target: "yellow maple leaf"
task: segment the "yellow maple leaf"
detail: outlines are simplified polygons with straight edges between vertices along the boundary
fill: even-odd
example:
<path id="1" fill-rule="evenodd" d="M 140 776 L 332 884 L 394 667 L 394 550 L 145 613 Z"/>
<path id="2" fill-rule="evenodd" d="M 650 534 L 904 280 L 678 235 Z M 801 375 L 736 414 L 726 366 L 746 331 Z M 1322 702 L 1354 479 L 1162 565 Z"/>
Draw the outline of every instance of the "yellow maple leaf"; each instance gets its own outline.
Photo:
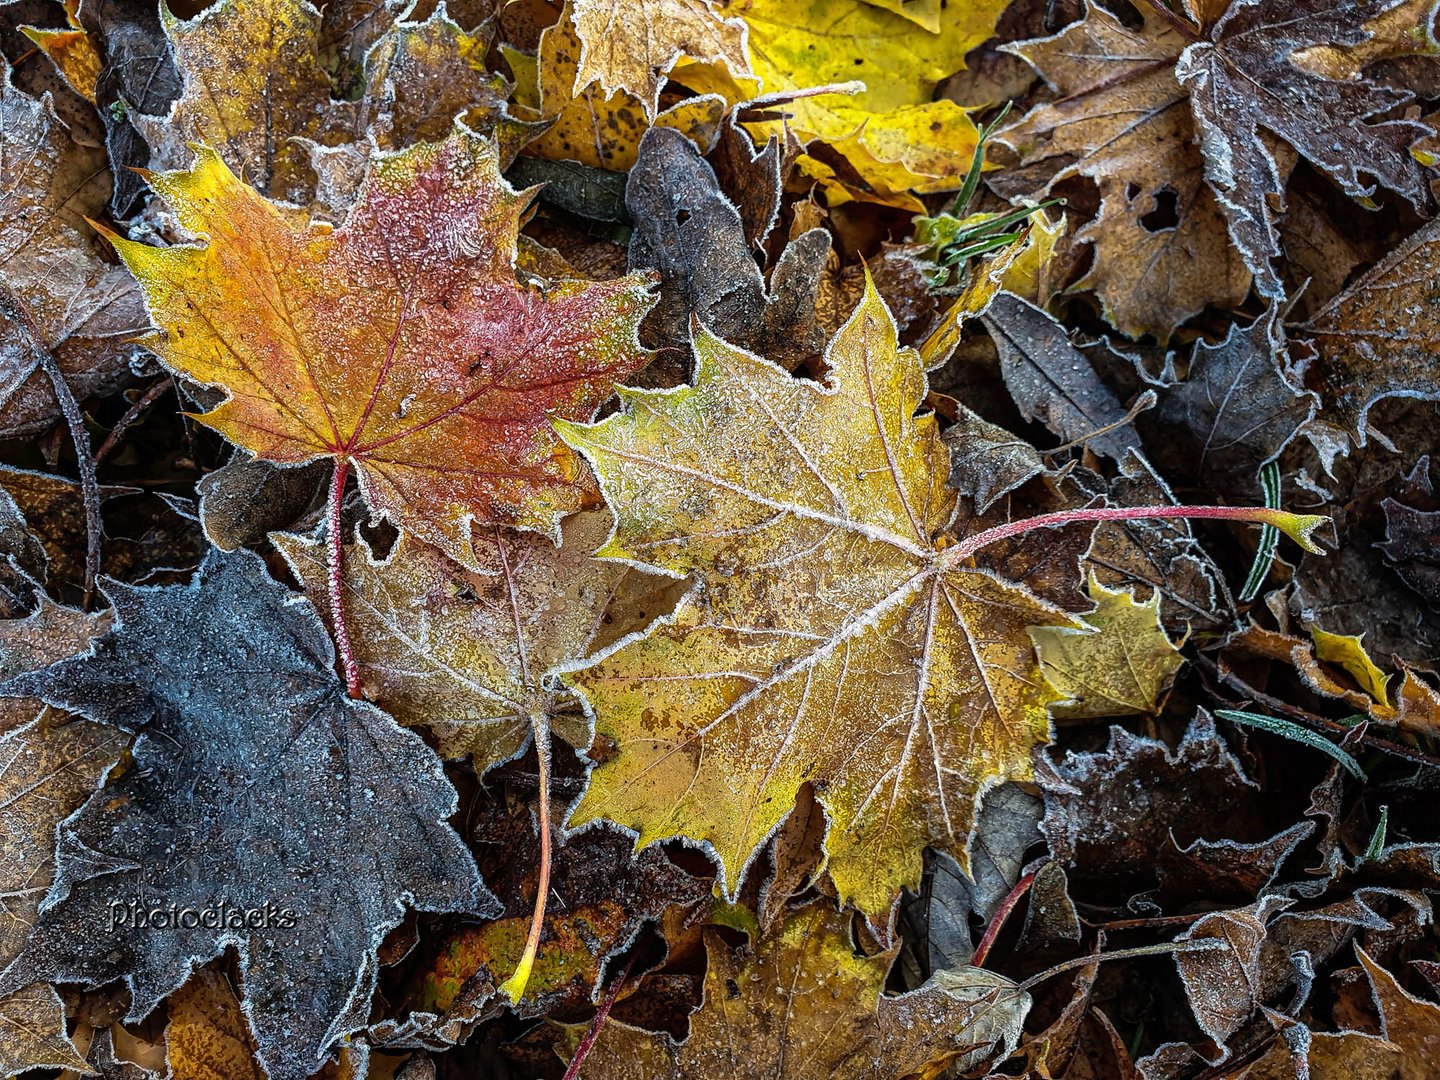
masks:
<path id="1" fill-rule="evenodd" d="M 974 966 L 940 971 L 915 990 L 892 997 L 881 992 L 896 950 L 872 956 L 857 955 L 851 943 L 851 914 L 817 902 L 790 914 L 776 934 L 757 938 L 752 947 L 732 947 L 715 930 L 705 932 L 707 963 L 702 1006 L 690 1016 L 690 1032 L 683 1042 L 615 1020 L 607 1021 L 584 1064 L 588 1080 L 707 1080 L 722 1076 L 738 1080 L 887 1080 L 903 1076 L 935 1077 L 953 1063 L 968 1072 L 1013 1050 L 1032 999 L 1008 978 Z M 583 1029 L 563 1028 L 564 1046 L 573 1053 Z"/>
<path id="2" fill-rule="evenodd" d="M 1091 575 L 1087 591 L 1097 607 L 1084 617 L 1093 629 L 1038 627 L 1030 630 L 1046 680 L 1068 699 L 1050 706 L 1052 714 L 1059 718 L 1080 719 L 1156 712 L 1160 694 L 1184 661 L 1160 624 L 1160 592 L 1153 591 L 1148 601 L 1137 601 L 1132 590 L 1108 588 Z"/>
<path id="3" fill-rule="evenodd" d="M 677 128 L 705 148 L 713 144 L 727 105 L 717 94 L 704 94 L 681 101 L 651 118 L 644 102 L 622 89 L 607 97 L 596 85 L 576 90 L 581 69 L 582 44 L 568 3 L 559 21 L 542 32 L 536 57 L 510 49 L 501 49 L 516 79 L 515 95 L 517 117 L 549 124 L 527 147 L 527 153 L 548 159 L 565 160 L 616 171 L 628 171 L 636 162 L 640 138 L 651 125 Z"/>
<path id="4" fill-rule="evenodd" d="M 726 8 L 748 23 L 750 65 L 768 95 L 860 80 L 865 88 L 855 96 L 829 94 L 792 101 L 782 107 L 792 118 L 784 123 L 804 141 L 818 139 L 837 147 L 874 195 L 920 211 L 909 192 L 928 193 L 958 189 L 979 137 L 965 109 L 951 100 L 933 100 L 939 82 L 964 68 L 965 54 L 990 37 L 1007 0 L 989 0 L 941 5 L 935 27 L 929 29 L 895 12 L 856 0 L 743 0 Z M 761 140 L 782 129 L 781 121 L 750 125 Z"/>
<path id="5" fill-rule="evenodd" d="M 887 912 L 903 886 L 918 884 L 924 846 L 964 854 L 979 794 L 997 780 L 1031 776 L 1030 750 L 1048 738 L 1047 703 L 1055 696 L 1041 678 L 1025 626 L 1079 624 L 1020 587 L 964 565 L 945 549 L 957 497 L 945 484 L 950 464 L 933 415 L 915 415 L 926 391 L 918 353 L 898 346 L 894 319 L 872 286 L 828 349 L 828 381 L 811 383 L 703 332 L 694 341 L 698 362 L 694 385 L 661 391 L 620 390 L 624 411 L 594 425 L 556 422 L 563 439 L 590 459 L 617 520 L 615 535 L 597 554 L 699 579 L 672 616 L 569 676 L 596 711 L 599 738 L 614 743 L 615 754 L 596 768 L 572 824 L 607 818 L 636 830 L 641 844 L 672 836 L 689 836 L 714 848 L 730 896 L 758 847 L 791 809 L 801 784 L 811 782 L 830 822 L 825 851 L 841 898 L 875 916 Z"/>
<path id="6" fill-rule="evenodd" d="M 621 90 L 640 102 L 651 119 L 658 113 L 658 98 L 666 75 L 682 57 L 704 63 L 722 63 L 737 74 L 749 71 L 744 47 L 746 27 L 742 20 L 721 18 L 708 0 L 661 0 L 657 3 L 636 4 L 623 0 L 572 0 L 573 24 L 581 49 L 572 92 L 577 97 L 597 82 L 607 96 Z"/>

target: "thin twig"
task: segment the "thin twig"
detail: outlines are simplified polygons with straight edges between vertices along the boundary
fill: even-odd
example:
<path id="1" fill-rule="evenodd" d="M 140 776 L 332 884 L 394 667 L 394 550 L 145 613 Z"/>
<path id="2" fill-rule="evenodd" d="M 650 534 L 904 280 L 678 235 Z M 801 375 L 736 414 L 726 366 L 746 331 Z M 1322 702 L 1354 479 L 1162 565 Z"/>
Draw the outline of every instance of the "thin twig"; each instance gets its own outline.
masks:
<path id="1" fill-rule="evenodd" d="M 1343 736 L 1351 734 L 1353 729 L 1336 721 L 1315 714 L 1258 690 L 1232 672 L 1222 672 L 1214 661 L 1201 653 L 1194 658 L 1197 666 L 1215 677 L 1246 699 L 1293 718 L 1313 727 Z M 1440 768 L 1440 759 L 1413 748 L 1389 741 L 1364 731 L 1358 736 L 1363 744 L 1377 750 L 1420 764 Z"/>
<path id="2" fill-rule="evenodd" d="M 146 409 L 174 385 L 173 377 L 167 376 L 156 381 L 130 406 L 113 427 L 94 456 L 97 467 L 111 453 L 132 425 L 139 419 Z"/>
<path id="3" fill-rule="evenodd" d="M 579 1045 L 566 1070 L 563 1080 L 578 1080 L 580 1068 L 596 1041 L 603 1025 L 618 997 L 620 991 L 630 975 L 637 953 L 632 951 L 623 970 L 608 990 L 605 998 L 601 1003 L 589 1029 Z"/>

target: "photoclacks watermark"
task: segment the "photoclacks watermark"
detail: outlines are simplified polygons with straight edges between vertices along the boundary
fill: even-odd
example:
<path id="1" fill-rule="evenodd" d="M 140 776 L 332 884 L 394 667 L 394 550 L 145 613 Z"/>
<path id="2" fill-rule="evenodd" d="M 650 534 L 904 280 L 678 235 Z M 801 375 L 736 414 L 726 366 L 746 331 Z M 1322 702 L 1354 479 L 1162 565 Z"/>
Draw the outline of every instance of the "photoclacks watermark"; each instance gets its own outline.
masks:
<path id="1" fill-rule="evenodd" d="M 109 931 L 114 932 L 122 928 L 139 929 L 205 929 L 209 930 L 230 929 L 292 929 L 297 925 L 298 914 L 290 908 L 279 908 L 267 901 L 263 907 L 255 908 L 235 906 L 224 900 L 201 907 L 184 906 L 173 903 L 147 902 L 133 899 L 128 901 L 113 901 L 109 907 Z"/>

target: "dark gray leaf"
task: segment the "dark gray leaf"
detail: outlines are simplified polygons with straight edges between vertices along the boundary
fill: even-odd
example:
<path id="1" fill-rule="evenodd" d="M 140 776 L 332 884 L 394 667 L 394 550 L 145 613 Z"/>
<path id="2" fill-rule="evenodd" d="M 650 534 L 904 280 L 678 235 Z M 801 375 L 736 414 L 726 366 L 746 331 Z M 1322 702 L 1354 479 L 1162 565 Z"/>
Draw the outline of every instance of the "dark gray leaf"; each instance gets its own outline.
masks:
<path id="1" fill-rule="evenodd" d="M 949 447 L 951 464 L 949 484 L 976 503 L 976 513 L 984 513 L 999 499 L 1044 471 L 1044 463 L 1038 451 L 1031 444 L 1000 427 L 986 421 L 963 405 L 959 405 L 955 424 L 943 433 L 942 438 Z"/>
<path id="2" fill-rule="evenodd" d="M 132 995 L 131 1020 L 139 1020 L 182 984 L 192 968 L 236 945 L 260 1059 L 273 1080 L 302 1080 L 318 1068 L 335 1039 L 365 1024 L 376 975 L 376 949 L 410 904 L 422 910 L 493 913 L 496 907 L 462 841 L 446 822 L 458 802 L 432 750 L 376 707 L 348 698 L 334 670 L 334 649 L 312 606 L 270 578 L 257 555 L 211 553 L 189 586 L 150 589 L 108 584 L 118 625 L 87 654 L 10 681 L 7 692 L 26 694 L 136 734 L 132 768 L 95 795 L 59 829 L 56 878 L 25 951 L 0 974 L 0 994 L 37 980 L 99 985 L 123 977 Z M 115 924 L 130 908 L 142 912 L 196 911 L 179 925 Z"/>
<path id="3" fill-rule="evenodd" d="M 1224 493 L 1237 501 L 1260 502 L 1261 496 L 1257 475 L 1261 466 L 1276 459 L 1318 407 L 1318 395 L 1294 387 L 1282 365 L 1285 339 L 1274 307 L 1244 330 L 1232 326 L 1225 340 L 1213 346 L 1201 340 L 1193 351 L 1188 379 L 1164 390 L 1158 409 L 1137 420 L 1152 461 L 1173 481 L 1204 486 L 1204 490 Z"/>
<path id="4" fill-rule="evenodd" d="M 629 247 L 629 268 L 655 268 L 661 275 L 660 299 L 641 327 L 647 345 L 681 345 L 689 340 L 692 314 L 711 332 L 735 344 L 747 345 L 759 333 L 765 297 L 763 278 L 751 250 L 739 212 L 720 191 L 714 171 L 687 137 L 674 129 L 655 127 L 645 133 L 626 187 L 625 203 L 635 224 Z"/>
<path id="5" fill-rule="evenodd" d="M 198 484 L 200 522 L 207 538 L 224 552 L 262 542 L 268 533 L 290 527 L 312 503 L 329 473 L 328 463 L 319 462 L 296 468 L 283 468 L 265 461 L 239 455 L 223 467 L 205 476 Z"/>
<path id="6" fill-rule="evenodd" d="M 1024 419 L 1040 421 L 1065 442 L 1080 440 L 1123 419 L 1125 411 L 1113 393 L 1099 379 L 1086 355 L 1072 344 L 1064 327 L 1042 310 L 1014 295 L 1003 293 L 995 297 L 982 321 L 998 347 L 1003 379 Z M 1088 445 L 1095 451 L 1120 460 L 1129 449 L 1139 449 L 1139 439 L 1128 426 L 1088 438 Z"/>
<path id="7" fill-rule="evenodd" d="M 165 116 L 182 90 L 182 79 L 160 21 L 160 0 L 85 0 L 79 11 L 80 21 L 97 45 L 104 62 L 96 87 L 96 101 L 105 126 L 105 140 L 113 177 L 111 212 L 118 220 L 133 214 L 147 188 L 145 181 L 132 170 L 149 164 L 150 148 L 127 116 L 130 108 L 152 116 Z"/>
<path id="8" fill-rule="evenodd" d="M 1433 608 L 1440 610 L 1440 502 L 1433 487 L 1430 459 L 1425 456 L 1420 459 L 1396 496 L 1383 499 L 1380 504 L 1386 518 L 1386 543 L 1377 545 L 1401 578 Z"/>

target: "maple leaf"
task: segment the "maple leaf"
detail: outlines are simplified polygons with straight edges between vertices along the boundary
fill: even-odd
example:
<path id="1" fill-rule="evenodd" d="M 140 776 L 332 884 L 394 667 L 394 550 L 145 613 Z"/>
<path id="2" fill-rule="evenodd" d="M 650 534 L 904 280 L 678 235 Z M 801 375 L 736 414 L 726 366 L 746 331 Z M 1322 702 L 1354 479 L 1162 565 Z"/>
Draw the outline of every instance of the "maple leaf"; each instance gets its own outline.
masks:
<path id="1" fill-rule="evenodd" d="M 902 886 L 918 884 L 923 846 L 963 853 L 980 791 L 999 779 L 1030 776 L 1030 749 L 1049 738 L 1045 706 L 1054 696 L 1041 679 L 1025 626 L 1078 624 L 1020 587 L 946 557 L 942 535 L 957 511 L 946 452 L 932 415 L 915 416 L 926 389 L 917 353 L 897 346 L 895 323 L 873 287 L 827 349 L 827 382 L 801 380 L 702 331 L 697 334 L 695 384 L 667 391 L 620 390 L 624 411 L 592 426 L 557 421 L 562 436 L 591 460 L 617 522 L 613 538 L 596 554 L 699 579 L 672 616 L 569 676 L 595 710 L 599 737 L 615 749 L 596 769 L 571 824 L 606 818 L 638 831 L 640 845 L 677 834 L 708 843 L 720 861 L 724 888 L 730 896 L 757 848 L 791 810 L 802 782 L 812 783 L 829 819 L 828 867 L 842 898 L 874 916 L 888 912 Z"/>
<path id="2" fill-rule="evenodd" d="M 1094 262 L 1088 274 L 1074 287 L 1094 290 L 1110 324 L 1132 338 L 1150 332 L 1165 341 L 1174 327 L 1208 306 L 1236 307 L 1250 290 L 1250 272 L 1226 238 L 1222 211 L 1204 180 L 1204 165 L 1195 145 L 1195 123 L 1173 66 L 1188 43 L 1178 30 L 1141 4 L 1142 23 L 1131 28 L 1104 7 L 1088 4 L 1084 18 L 1049 37 L 1017 42 L 1002 48 L 1030 62 L 1059 96 L 1057 101 L 1035 106 L 1021 121 L 996 136 L 1019 152 L 1022 165 L 1053 163 L 1055 170 L 1039 187 L 1022 182 L 1020 190 L 1039 195 L 1070 176 L 1084 176 L 1098 185 L 1101 201 L 1096 218 L 1076 232 L 1076 240 L 1094 247 Z"/>
<path id="3" fill-rule="evenodd" d="M 730 947 L 714 930 L 706 933 L 707 964 L 702 1005 L 690 1018 L 690 1032 L 682 1042 L 609 1019 L 585 1062 L 585 1076 L 605 1080 L 703 1080 L 723 1075 L 742 1080 L 794 1080 L 822 1076 L 838 1080 L 872 1080 L 911 1075 L 936 1076 L 950 1062 L 967 1071 L 1013 1051 L 1030 1004 L 1029 995 L 1003 976 L 970 966 L 941 972 L 913 992 L 892 997 L 881 994 L 894 952 L 858 957 L 851 944 L 850 917 L 820 902 L 790 914 L 778 932 L 759 939 L 749 948 Z M 567 1030 L 572 1051 L 579 1032 Z"/>
<path id="4" fill-rule="evenodd" d="M 1156 712 L 1161 692 L 1184 661 L 1161 627 L 1159 616 L 1160 593 L 1154 591 L 1147 602 L 1137 601 L 1132 591 L 1107 589 L 1092 575 L 1087 586 L 1096 608 L 1083 616 L 1094 631 L 1057 627 L 1040 627 L 1030 630 L 1046 680 L 1067 698 L 1050 706 L 1056 718 L 1079 719 Z"/>
<path id="5" fill-rule="evenodd" d="M 1359 182 L 1358 170 L 1367 170 L 1418 207 L 1426 205 L 1422 171 L 1408 149 L 1428 129 L 1412 121 L 1368 121 L 1372 115 L 1410 98 L 1408 93 L 1375 86 L 1363 79 L 1333 79 L 1290 62 L 1291 54 L 1316 45 L 1365 41 L 1361 19 L 1393 4 L 1394 0 L 1367 0 L 1341 13 L 1321 0 L 1240 0 L 1208 26 L 1195 30 L 1141 6 L 1143 23 L 1134 29 L 1103 8 L 1090 4 L 1083 19 L 1052 36 L 1004 46 L 1033 64 L 1061 99 L 1038 106 L 1000 137 L 1020 152 L 1023 165 L 1052 160 L 1059 166 L 1042 190 L 1071 175 L 1090 177 L 1100 188 L 1101 206 L 1097 218 L 1076 235 L 1096 248 L 1094 266 L 1076 288 L 1094 288 L 1110 323 L 1131 337 L 1150 332 L 1165 340 L 1174 327 L 1207 306 L 1236 307 L 1248 292 L 1252 274 L 1262 294 L 1276 298 L 1284 292 L 1270 260 L 1280 252 L 1272 201 L 1283 210 L 1284 186 L 1294 156 L 1271 152 L 1259 130 L 1277 135 L 1357 198 L 1373 191 Z"/>
<path id="6" fill-rule="evenodd" d="M 406 725 L 429 727 L 444 758 L 471 756 L 479 774 L 524 752 L 536 722 L 555 725 L 557 734 L 579 749 L 590 745 L 589 724 L 569 690 L 555 684 L 556 669 L 584 657 L 598 637 L 608 643 L 649 622 L 640 601 L 670 580 L 643 574 L 633 568 L 589 558 L 610 531 L 610 515 L 600 512 L 576 515 L 565 522 L 561 547 L 536 534 L 491 530 L 475 539 L 475 569 L 464 570 L 437 550 L 402 537 L 384 560 L 376 560 L 369 550 L 351 546 L 344 562 L 343 596 L 365 694 Z M 329 568 L 323 545 L 279 533 L 272 537 L 319 609 L 326 610 Z M 667 610 L 663 600 L 649 610 L 653 616 Z"/>
<path id="7" fill-rule="evenodd" d="M 48 428 L 60 415 L 51 380 L 40 367 L 40 352 L 50 354 L 77 398 L 111 392 L 126 380 L 131 349 L 122 343 L 145 324 L 139 293 L 122 269 L 101 261 L 83 216 L 100 210 L 108 196 L 109 183 L 102 150 L 79 143 L 59 117 L 50 96 L 38 101 L 13 85 L 10 65 L 0 58 L 0 270 L 0 438 L 34 435 Z"/>
<path id="8" fill-rule="evenodd" d="M 722 62 L 736 75 L 749 72 L 745 51 L 746 24 L 738 19 L 721 19 L 708 0 L 662 0 L 657 4 L 636 5 L 620 0 L 572 0 L 574 29 L 582 47 L 572 93 L 577 96 L 597 82 L 607 96 L 622 90 L 641 102 L 649 118 L 655 118 L 664 77 L 681 57 L 703 63 Z"/>
<path id="9" fill-rule="evenodd" d="M 360 198 L 341 229 L 313 226 L 261 196 L 236 177 L 213 150 L 202 150 L 194 170 L 151 177 L 185 228 L 209 237 L 207 246 L 159 249 L 111 237 L 143 289 L 157 332 L 145 341 L 174 372 L 229 392 L 229 400 L 198 419 L 259 456 L 289 465 L 332 456 L 339 470 L 354 465 L 370 506 L 467 566 L 478 565 L 470 546 L 471 522 L 506 522 L 554 534 L 559 517 L 592 501 L 593 484 L 577 457 L 549 430 L 548 415 L 587 419 L 612 392 L 614 380 L 646 363 L 635 329 L 652 302 L 643 275 L 606 282 L 567 281 L 543 289 L 515 284 L 518 221 L 529 200 L 502 181 L 494 143 L 459 129 L 447 141 L 376 157 Z"/>
<path id="10" fill-rule="evenodd" d="M 1362 447 L 1368 440 L 1368 416 L 1375 403 L 1390 396 L 1440 399 L 1440 379 L 1434 360 L 1440 337 L 1428 313 L 1440 297 L 1440 224 L 1437 220 L 1418 230 L 1332 301 L 1297 333 L 1312 344 L 1315 356 L 1306 380 L 1320 392 L 1325 418 L 1344 425 Z"/>
<path id="11" fill-rule="evenodd" d="M 1262 130 L 1280 137 L 1354 198 L 1366 199 L 1377 190 L 1364 176 L 1404 197 L 1418 211 L 1427 210 L 1431 201 L 1425 171 L 1409 151 L 1431 129 L 1415 120 L 1376 118 L 1413 99 L 1410 91 L 1384 87 L 1360 76 L 1332 78 L 1291 62 L 1292 54 L 1317 46 L 1359 45 L 1372 37 L 1365 25 L 1397 5 L 1397 0 L 1359 0 L 1340 9 L 1325 0 L 1234 0 L 1205 40 L 1188 47 L 1176 66 L 1176 77 L 1189 93 L 1207 176 L 1226 216 L 1230 234 L 1263 296 L 1283 299 L 1286 290 L 1270 261 L 1281 252 L 1272 200 L 1284 208 L 1284 177 L 1275 156 L 1261 135 Z"/>
<path id="12" fill-rule="evenodd" d="M 333 1040 L 365 1023 L 376 973 L 375 949 L 409 904 L 424 910 L 487 911 L 492 903 L 463 844 L 446 823 L 457 802 L 434 753 L 375 707 L 349 699 L 333 672 L 333 647 L 309 604 L 268 577 L 257 555 L 215 552 L 187 586 L 148 589 L 109 584 L 117 625 L 86 654 L 8 681 L 7 692 L 32 694 L 120 731 L 136 733 L 133 768 L 92 796 L 60 829 L 56 878 L 23 952 L 0 973 L 0 993 L 40 980 L 99 984 L 123 978 L 132 996 L 130 1019 L 139 1020 L 184 982 L 192 967 L 237 944 L 260 1060 L 273 1080 L 302 1080 L 318 1068 Z M 141 916 L 172 907 L 192 911 L 194 926 Z"/>
<path id="13" fill-rule="evenodd" d="M 608 96 L 594 86 L 578 89 L 583 47 L 571 5 L 567 3 L 559 20 L 540 35 L 538 54 L 533 57 L 513 49 L 502 50 L 515 78 L 516 116 L 548 125 L 527 147 L 525 152 L 549 159 L 570 161 L 616 171 L 628 171 L 635 163 L 641 138 L 650 126 L 674 127 L 706 147 L 713 142 L 724 116 L 725 100 L 716 94 L 702 94 L 679 102 L 653 116 L 651 106 L 622 89 Z"/>
<path id="14" fill-rule="evenodd" d="M 136 112 L 132 118 L 150 146 L 153 166 L 172 170 L 190 163 L 189 142 L 197 138 L 217 145 L 229 163 L 265 193 L 303 203 L 308 195 L 308 154 L 295 136 L 323 142 L 338 119 L 330 107 L 330 82 L 317 63 L 320 13 L 305 0 L 222 0 L 186 22 L 162 8 L 161 21 L 183 80 L 183 90 L 163 118 Z"/>
<path id="15" fill-rule="evenodd" d="M 963 69 L 965 54 L 992 35 L 1005 0 L 989 0 L 941 5 L 936 26 L 927 28 L 889 10 L 856 0 L 749 0 L 729 5 L 748 25 L 750 66 L 768 95 L 863 80 L 863 89 L 852 96 L 832 94 L 801 98 L 783 105 L 790 120 L 750 125 L 763 136 L 789 129 L 805 142 L 816 139 L 833 145 L 859 173 L 862 191 L 922 213 L 926 208 L 906 192 L 926 193 L 958 189 L 964 174 L 957 162 L 969 162 L 979 136 L 965 109 L 948 99 L 934 100 L 938 82 Z M 678 72 L 675 78 L 692 86 L 688 72 Z"/>

